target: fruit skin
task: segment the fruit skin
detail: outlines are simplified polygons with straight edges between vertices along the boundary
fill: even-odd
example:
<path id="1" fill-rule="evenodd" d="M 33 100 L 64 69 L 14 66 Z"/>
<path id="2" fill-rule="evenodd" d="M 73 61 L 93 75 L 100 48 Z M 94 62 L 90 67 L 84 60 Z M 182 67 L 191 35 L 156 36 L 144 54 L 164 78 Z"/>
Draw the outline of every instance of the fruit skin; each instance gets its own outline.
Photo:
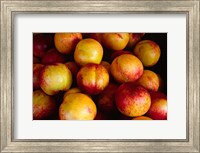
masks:
<path id="1" fill-rule="evenodd" d="M 133 120 L 153 120 L 149 117 L 145 116 L 139 116 L 132 119 Z"/>
<path id="2" fill-rule="evenodd" d="M 56 49 L 61 53 L 64 54 L 68 54 L 73 53 L 77 44 L 81 39 L 82 41 L 82 34 L 80 33 L 56 33 L 54 37 L 54 41 Z"/>
<path id="3" fill-rule="evenodd" d="M 34 120 L 47 119 L 45 118 L 49 117 L 54 114 L 56 110 L 56 106 L 54 101 L 53 98 L 47 95 L 41 90 L 37 90 L 33 92 L 33 118 Z"/>
<path id="4" fill-rule="evenodd" d="M 74 55 L 74 59 L 77 64 L 81 66 L 83 66 L 90 63 L 99 64 L 100 64 L 101 61 L 103 57 L 103 49 L 100 43 L 94 39 L 90 38 L 86 38 L 86 39 L 81 40 L 77 45 L 75 49 Z"/>
<path id="5" fill-rule="evenodd" d="M 34 90 L 39 89 L 40 89 L 40 81 L 39 77 L 42 69 L 43 69 L 44 65 L 40 64 L 33 64 L 33 88 Z"/>
<path id="6" fill-rule="evenodd" d="M 73 94 L 68 94 L 64 99 L 62 103 L 59 108 L 59 116 L 61 120 L 93 120 L 95 117 L 97 113 L 97 109 L 95 104 L 92 99 L 88 96 L 82 93 L 71 93 Z"/>
<path id="7" fill-rule="evenodd" d="M 53 47 L 54 44 L 52 43 L 53 41 L 52 42 L 53 38 L 53 35 L 51 34 L 45 34 L 39 33 L 41 34 L 37 34 L 33 36 L 33 55 L 37 57 L 42 57 L 49 49 Z"/>
<path id="8" fill-rule="evenodd" d="M 145 67 L 150 67 L 155 65 L 158 61 L 160 57 L 161 51 L 160 53 L 160 48 L 154 41 L 148 40 L 143 40 L 139 42 L 138 42 L 133 50 L 133 52 L 141 61 Z"/>
<path id="9" fill-rule="evenodd" d="M 150 107 L 147 113 L 146 112 L 146 116 L 147 116 L 153 119 L 154 120 L 167 120 L 167 97 L 165 96 L 166 95 L 160 92 L 150 92 L 151 98 L 151 102 L 152 102 Z"/>
<path id="10" fill-rule="evenodd" d="M 143 87 L 139 85 L 137 85 L 131 82 L 127 82 L 129 83 L 125 83 L 119 86 L 115 93 L 115 97 L 116 105 L 119 111 L 123 114 L 130 117 L 142 116 L 143 115 L 149 110 L 151 104 L 151 100 L 149 92 Z"/>
<path id="11" fill-rule="evenodd" d="M 128 54 L 124 54 L 115 58 L 111 64 L 111 73 L 114 79 L 119 83 L 131 82 L 135 82 L 136 80 L 140 78 L 143 73 L 143 66 L 141 62 L 136 56 Z"/>
<path id="12" fill-rule="evenodd" d="M 117 90 L 118 86 L 112 83 L 108 83 L 110 84 L 98 95 L 98 99 L 96 103 L 97 103 L 98 108 L 102 111 L 107 113 L 112 114 L 117 112 L 117 108 L 115 104 L 115 99 L 114 95 L 116 90 Z"/>
<path id="13" fill-rule="evenodd" d="M 129 41 L 127 45 L 127 48 L 133 50 L 133 49 L 137 42 L 138 43 L 144 35 L 146 33 L 129 33 Z"/>
<path id="14" fill-rule="evenodd" d="M 92 95 L 96 95 L 102 92 L 106 87 L 109 83 L 109 74 L 105 67 L 99 64 L 93 64 L 91 63 L 86 65 L 80 69 L 77 75 L 77 83 L 80 89 L 84 91 L 86 93 Z"/>
<path id="15" fill-rule="evenodd" d="M 104 46 L 109 49 L 114 51 L 123 50 L 125 48 L 129 41 L 129 34 L 127 33 L 103 33 L 101 36 L 101 41 L 103 45 Z"/>
<path id="16" fill-rule="evenodd" d="M 42 59 L 41 63 L 45 65 L 48 65 L 58 63 L 64 63 L 66 60 L 65 56 L 57 51 L 55 48 L 51 48 L 53 49 L 48 50 L 44 55 L 42 58 Z"/>
<path id="17" fill-rule="evenodd" d="M 60 63 L 57 63 L 53 65 L 46 65 L 43 69 L 40 74 L 40 86 L 43 91 L 47 94 L 50 95 L 54 95 L 58 93 L 60 91 L 65 91 L 69 89 L 71 87 L 72 83 L 72 75 L 70 71 L 64 64 Z"/>
<path id="18" fill-rule="evenodd" d="M 151 91 L 158 91 L 159 85 L 159 79 L 157 74 L 150 70 L 144 70 L 142 75 L 139 79 L 138 81 L 137 79 L 137 84 L 141 85 L 142 86 L 148 90 Z"/>

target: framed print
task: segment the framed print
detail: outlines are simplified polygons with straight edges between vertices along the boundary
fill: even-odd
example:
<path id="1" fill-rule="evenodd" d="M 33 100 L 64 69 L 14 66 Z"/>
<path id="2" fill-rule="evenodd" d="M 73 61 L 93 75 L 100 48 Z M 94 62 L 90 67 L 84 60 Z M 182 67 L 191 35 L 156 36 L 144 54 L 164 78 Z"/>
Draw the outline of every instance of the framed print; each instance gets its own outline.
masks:
<path id="1" fill-rule="evenodd" d="M 199 0 L 189 1 L 156 1 L 152 0 L 142 1 L 133 0 L 123 1 L 118 0 L 110 1 L 97 1 L 93 0 L 77 1 L 55 1 L 1 0 L 1 6 L 1 80 L 1 142 L 1 152 L 199 152 L 199 28 Z M 154 90 L 163 92 L 165 96 L 155 97 L 165 104 L 165 112 L 158 115 L 151 114 L 150 110 L 153 106 L 153 94 Z M 39 101 L 41 94 L 47 102 L 42 110 L 35 106 L 35 99 Z M 87 62 L 91 60 L 89 56 L 82 58 L 81 52 L 86 48 L 87 56 L 91 47 L 96 52 L 92 56 L 92 64 Z M 115 89 L 114 100 L 108 107 L 101 106 Z M 66 41 L 65 37 L 69 37 L 67 44 L 74 45 L 73 51 L 63 49 L 62 43 Z M 135 106 L 129 102 L 130 99 L 138 100 L 137 95 L 143 95 L 143 99 Z M 57 76 L 57 82 L 50 82 L 47 87 L 48 80 L 44 80 L 52 74 Z M 154 85 L 145 84 L 145 77 L 154 76 Z M 139 115 L 154 120 L 135 120 Z M 136 34 L 138 41 L 131 45 L 130 38 L 137 38 L 132 36 Z M 64 87 L 58 83 L 65 79 L 70 80 Z M 149 52 L 140 54 L 144 43 Z M 37 79 L 37 70 L 42 64 L 42 69 Z M 66 110 L 78 105 L 75 112 Z M 74 93 L 66 93 L 77 85 L 80 89 L 69 91 Z M 146 103 L 139 109 L 131 111 L 141 104 Z M 159 79 L 159 75 L 163 82 L 163 89 L 157 89 L 162 87 Z M 128 103 L 132 109 L 125 109 Z M 131 65 L 137 65 L 137 69 L 133 69 Z M 125 58 L 121 68 L 119 61 L 123 61 Z M 110 76 L 112 76 L 112 85 L 110 85 Z M 44 55 L 41 49 L 46 49 Z M 94 76 L 95 81 L 89 81 Z M 50 114 L 55 109 L 56 114 Z M 109 68 L 104 65 L 107 61 Z M 86 111 L 79 108 L 86 107 Z M 152 50 L 153 55 L 148 56 Z M 106 91 L 108 85 L 112 86 Z M 102 111 L 107 113 L 97 114 Z M 87 118 L 90 121 L 82 121 Z M 93 87 L 90 82 L 95 83 Z M 115 107 L 117 112 L 113 113 Z M 134 81 L 134 85 L 129 84 Z M 81 100 L 81 104 L 76 102 Z M 37 83 L 39 77 L 39 86 Z M 54 65 L 48 64 L 53 62 Z M 147 105 L 148 109 L 144 110 Z M 93 72 L 95 68 L 95 76 Z M 135 77 L 141 73 L 139 77 Z M 56 99 L 56 103 L 52 102 Z"/>

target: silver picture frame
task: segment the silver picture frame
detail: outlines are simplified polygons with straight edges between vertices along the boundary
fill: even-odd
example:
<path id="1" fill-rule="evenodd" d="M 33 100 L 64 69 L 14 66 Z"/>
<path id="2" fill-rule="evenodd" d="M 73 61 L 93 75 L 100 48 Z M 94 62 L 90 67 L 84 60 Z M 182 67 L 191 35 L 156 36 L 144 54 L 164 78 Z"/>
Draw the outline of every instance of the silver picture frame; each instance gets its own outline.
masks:
<path id="1" fill-rule="evenodd" d="M 200 118 L 199 117 L 199 88 L 200 90 L 199 81 L 199 56 L 200 52 L 199 47 L 199 29 L 200 25 L 199 18 L 200 10 L 199 6 L 200 2 L 199 0 L 186 0 L 182 1 L 176 0 L 147 0 L 143 1 L 135 0 L 106 0 L 108 1 L 100 0 L 79 0 L 75 1 L 71 0 L 37 0 L 0 0 L 1 4 L 1 42 L 0 47 L 1 51 L 0 54 L 1 58 L 0 63 L 0 92 L 1 90 L 0 99 L 1 103 L 0 105 L 1 111 L 0 116 L 1 122 L 0 129 L 1 141 L 0 139 L 1 148 L 0 152 L 58 152 L 136 152 L 195 152 L 200 152 L 199 131 Z M 82 12 L 87 13 L 125 13 L 129 14 L 134 13 L 153 13 L 160 14 L 164 13 L 175 14 L 186 14 L 187 18 L 186 44 L 187 58 L 186 60 L 187 64 L 186 70 L 187 102 L 187 112 L 186 110 L 187 118 L 187 138 L 184 140 L 173 139 L 173 140 L 100 140 L 33 140 L 16 140 L 13 136 L 13 109 L 15 98 L 14 100 L 13 55 L 14 57 L 13 48 L 13 42 L 14 38 L 13 33 L 13 27 L 15 26 L 13 22 L 15 14 L 19 13 L 71 13 L 78 13 Z"/>

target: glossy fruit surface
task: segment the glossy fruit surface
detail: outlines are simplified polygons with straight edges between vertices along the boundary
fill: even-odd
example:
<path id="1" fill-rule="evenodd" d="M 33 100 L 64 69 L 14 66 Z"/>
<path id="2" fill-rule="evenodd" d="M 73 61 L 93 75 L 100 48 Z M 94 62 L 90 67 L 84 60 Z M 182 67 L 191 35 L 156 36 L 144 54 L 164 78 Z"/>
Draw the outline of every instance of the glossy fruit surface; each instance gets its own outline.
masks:
<path id="1" fill-rule="evenodd" d="M 82 40 L 82 34 L 80 33 L 56 33 L 54 37 L 54 41 L 56 49 L 61 53 L 64 54 L 69 54 L 73 52 L 74 52 L 76 46 L 79 41 Z"/>
<path id="2" fill-rule="evenodd" d="M 120 83 L 130 82 L 134 82 L 138 79 L 140 78 L 143 73 L 143 66 L 141 62 L 136 56 L 128 54 L 124 54 L 119 56 L 114 59 L 111 65 L 111 73 L 115 80 Z"/>
<path id="3" fill-rule="evenodd" d="M 166 95 L 160 92 L 152 92 L 150 93 L 151 97 L 151 100 L 152 102 L 150 107 L 146 115 L 147 116 L 155 120 L 167 120 L 167 97 L 165 96 Z"/>
<path id="4" fill-rule="evenodd" d="M 77 83 L 80 89 L 81 89 L 85 92 L 92 95 L 96 95 L 103 91 L 109 83 L 109 74 L 105 67 L 99 64 L 88 64 L 86 65 L 80 69 L 77 75 Z"/>
<path id="5" fill-rule="evenodd" d="M 130 117 L 135 117 L 144 115 L 149 109 L 151 104 L 151 100 L 149 92 L 143 87 L 130 82 L 129 83 L 125 83 L 119 86 L 115 94 L 115 97 L 116 105 L 119 111 L 123 114 Z"/>
<path id="6" fill-rule="evenodd" d="M 138 84 L 144 87 L 150 91 L 158 91 L 159 85 L 159 79 L 157 74 L 150 70 L 144 70 L 142 75 L 137 82 L 137 84 Z"/>
<path id="7" fill-rule="evenodd" d="M 136 44 L 136 45 L 133 51 L 133 52 L 141 61 L 145 67 L 150 67 L 155 65 L 158 61 L 160 57 L 161 51 L 160 52 L 160 48 L 154 41 L 148 40 L 143 40 Z"/>
<path id="8" fill-rule="evenodd" d="M 86 39 L 84 39 L 79 42 L 76 47 L 74 54 L 74 59 L 77 64 L 81 66 L 83 66 L 90 63 L 99 64 L 100 64 L 103 57 L 103 49 L 100 43 L 94 39 L 88 38 Z"/>
<path id="9" fill-rule="evenodd" d="M 65 64 L 58 63 L 53 65 L 48 65 L 44 67 L 40 75 L 40 86 L 45 93 L 49 95 L 54 95 L 58 93 L 60 91 L 65 91 L 69 89 L 71 87 L 72 83 L 72 75 L 70 71 L 65 65 Z"/>
<path id="10" fill-rule="evenodd" d="M 60 104 L 59 112 L 59 116 L 61 120 L 92 120 L 95 118 L 97 111 L 96 105 L 95 104 L 92 99 L 88 96 L 84 94 L 80 93 L 73 93 L 68 95 L 64 98 L 64 99 L 61 105 Z"/>
<path id="11" fill-rule="evenodd" d="M 128 44 L 129 38 L 129 34 L 127 33 L 104 33 L 103 35 L 102 33 L 101 40 L 102 44 L 107 48 L 111 50 L 117 51 L 119 50 L 123 50 L 126 46 Z"/>

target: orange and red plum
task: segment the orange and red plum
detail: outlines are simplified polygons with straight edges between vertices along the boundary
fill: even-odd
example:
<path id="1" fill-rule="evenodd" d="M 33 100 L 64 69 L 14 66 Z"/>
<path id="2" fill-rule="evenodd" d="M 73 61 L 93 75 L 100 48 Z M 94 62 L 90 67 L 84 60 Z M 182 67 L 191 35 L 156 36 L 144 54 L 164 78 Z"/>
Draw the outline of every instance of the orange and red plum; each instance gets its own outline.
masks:
<path id="1" fill-rule="evenodd" d="M 77 83 L 80 89 L 84 91 L 86 93 L 92 95 L 96 95 L 102 92 L 106 87 L 109 83 L 109 74 L 105 67 L 99 64 L 92 64 L 92 63 L 84 66 L 80 69 L 77 75 Z"/>
<path id="2" fill-rule="evenodd" d="M 36 120 L 46 119 L 47 118 L 54 114 L 56 110 L 56 105 L 53 98 L 50 96 L 46 94 L 41 90 L 37 90 L 33 92 L 33 119 Z"/>
<path id="3" fill-rule="evenodd" d="M 56 49 L 61 53 L 64 54 L 68 54 L 73 53 L 77 44 L 81 39 L 82 41 L 82 34 L 80 33 L 56 33 L 54 37 L 54 41 Z"/>
<path id="4" fill-rule="evenodd" d="M 150 67 L 155 65 L 158 61 L 160 57 L 161 52 L 160 49 L 159 45 L 154 42 L 155 41 L 147 40 L 143 40 L 139 42 L 138 42 L 133 50 L 133 52 L 141 61 L 145 67 Z"/>
<path id="5" fill-rule="evenodd" d="M 86 39 L 81 40 L 77 45 L 75 49 L 74 55 L 74 59 L 76 63 L 80 66 L 83 66 L 90 63 L 99 64 L 101 63 L 103 56 L 103 48 L 99 42 L 94 39 L 90 38 L 86 38 Z"/>
<path id="6" fill-rule="evenodd" d="M 101 39 L 103 46 L 104 46 L 109 49 L 115 51 L 123 50 L 125 48 L 129 41 L 129 34 L 127 33 L 104 33 L 101 35 Z"/>
<path id="7" fill-rule="evenodd" d="M 150 93 L 151 97 L 151 103 L 152 101 L 150 108 L 146 114 L 146 116 L 147 116 L 153 119 L 154 120 L 167 120 L 167 97 L 165 96 L 166 95 L 160 92 L 152 92 Z"/>
<path id="8" fill-rule="evenodd" d="M 123 114 L 130 117 L 135 117 L 144 115 L 149 109 L 151 104 L 151 100 L 149 92 L 143 87 L 139 85 L 137 85 L 131 82 L 130 82 L 120 85 L 116 91 L 115 96 L 116 105 L 119 111 Z"/>
<path id="9" fill-rule="evenodd" d="M 65 64 L 59 63 L 57 63 L 53 65 L 46 65 L 43 69 L 40 74 L 40 86 L 43 91 L 47 94 L 50 95 L 54 95 L 58 93 L 60 91 L 65 91 L 69 89 L 71 87 L 72 83 L 72 75 L 70 71 Z"/>
<path id="10" fill-rule="evenodd" d="M 158 91 L 159 85 L 159 79 L 157 75 L 157 74 L 150 70 L 144 70 L 142 75 L 137 82 L 137 84 L 138 84 L 146 88 L 147 90 L 152 91 Z"/>
<path id="11" fill-rule="evenodd" d="M 115 58 L 111 64 L 111 73 L 113 77 L 118 83 L 133 82 L 134 82 L 140 78 L 143 73 L 143 66 L 141 62 L 136 56 L 128 54 L 124 54 Z"/>
<path id="12" fill-rule="evenodd" d="M 68 94 L 64 99 L 62 103 L 59 108 L 59 114 L 60 120 L 93 120 L 95 117 L 97 113 L 97 109 L 95 104 L 93 100 L 87 95 L 82 93 L 71 93 L 73 94 Z"/>

